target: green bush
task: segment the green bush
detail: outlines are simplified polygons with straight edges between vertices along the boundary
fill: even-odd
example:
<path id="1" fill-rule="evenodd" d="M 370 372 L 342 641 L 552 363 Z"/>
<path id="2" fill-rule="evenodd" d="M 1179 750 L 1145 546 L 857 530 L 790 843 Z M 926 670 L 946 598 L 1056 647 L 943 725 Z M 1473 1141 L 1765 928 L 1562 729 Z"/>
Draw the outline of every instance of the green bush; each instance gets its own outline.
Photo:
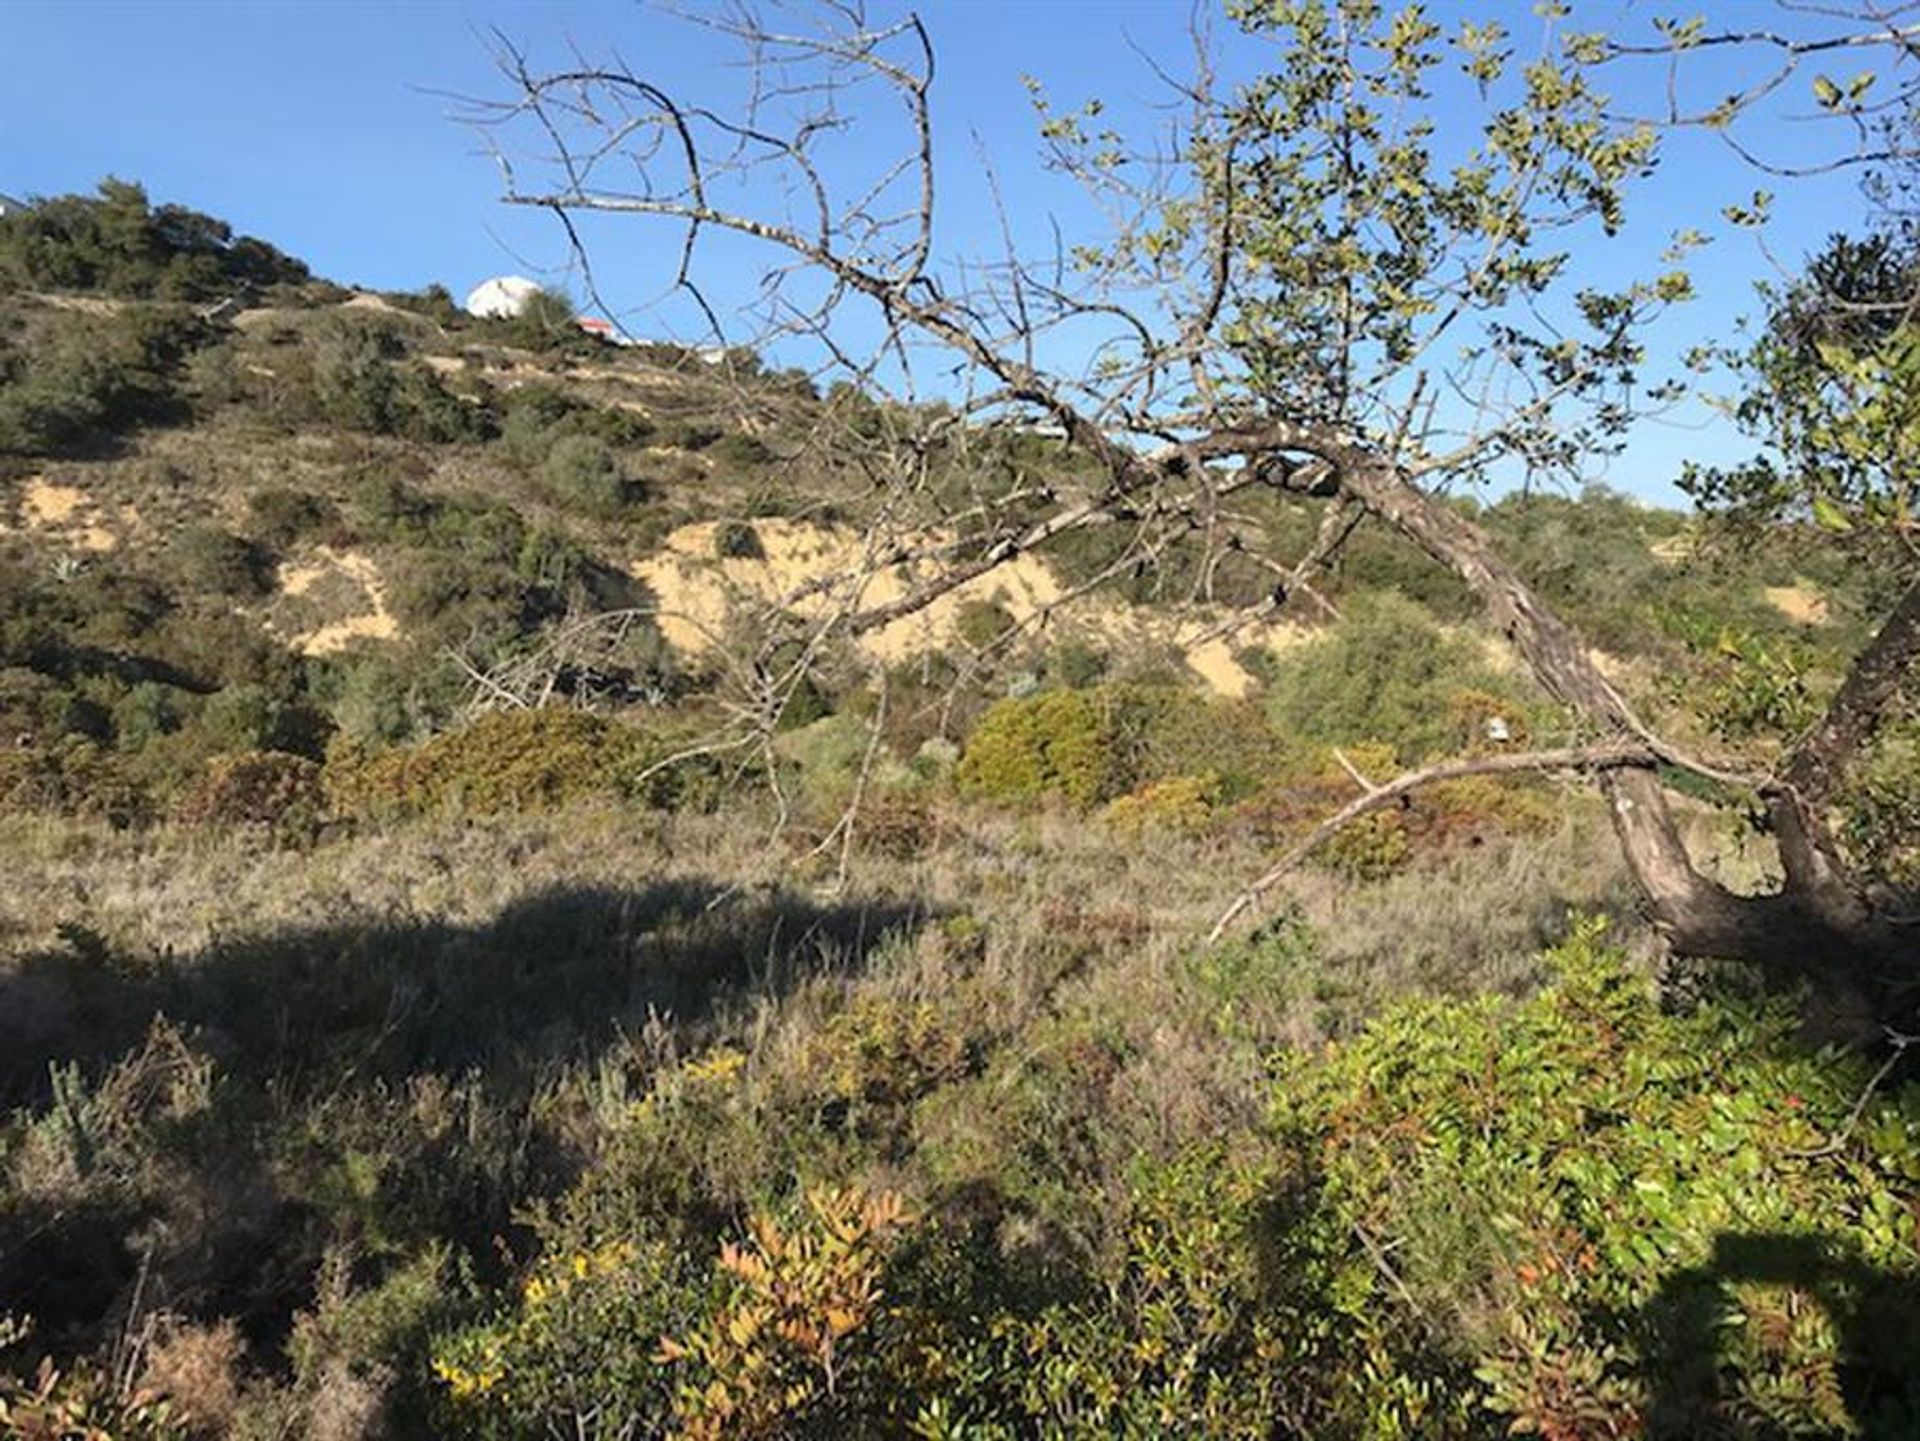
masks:
<path id="1" fill-rule="evenodd" d="M 1197 834 L 1207 829 L 1214 820 L 1221 791 L 1220 777 L 1214 772 L 1191 776 L 1177 776 L 1151 781 L 1109 803 L 1102 817 L 1119 835 L 1135 839 L 1154 833 Z"/>
<path id="2" fill-rule="evenodd" d="M 1217 701 L 1180 686 L 1119 683 L 1078 691 L 1052 691 L 999 702 L 983 714 L 969 736 L 955 778 L 962 795 L 1024 804 L 1054 794 L 1077 806 L 1093 806 L 1156 780 L 1212 774 L 1222 801 L 1236 801 L 1273 778 L 1285 766 L 1286 748 L 1256 707 L 1240 702 Z"/>
<path id="3" fill-rule="evenodd" d="M 660 440 L 663 445 L 691 452 L 699 452 L 713 445 L 729 433 L 725 426 L 709 418 L 691 417 L 674 421 L 661 429 Z"/>
<path id="4" fill-rule="evenodd" d="M 311 407 L 320 419 L 354 430 L 436 444 L 488 439 L 493 429 L 490 415 L 483 407 L 468 403 L 448 390 L 434 371 L 406 359 L 406 346 L 392 326 L 375 321 L 339 320 L 320 338 L 314 348 L 310 394 L 295 397 L 296 407 Z"/>
<path id="5" fill-rule="evenodd" d="M 183 300 L 222 298 L 243 287 L 303 282 L 308 276 L 306 267 L 261 241 L 234 234 L 225 221 L 175 205 L 152 206 L 141 186 L 111 178 L 101 181 L 96 198 L 73 195 L 43 200 L 0 219 L 0 277 L 23 289 L 84 290 L 137 298 L 154 297 Z"/>
<path id="6" fill-rule="evenodd" d="M 1083 643 L 1068 641 L 1057 646 L 1048 654 L 1047 669 L 1049 676 L 1066 689 L 1086 689 L 1098 683 L 1107 673 L 1110 659 L 1105 652 Z"/>
<path id="7" fill-rule="evenodd" d="M 193 525 L 180 532 L 171 545 L 172 558 L 186 586 L 193 591 L 238 598 L 258 598 L 272 589 L 273 561 L 259 546 L 212 525 Z"/>
<path id="8" fill-rule="evenodd" d="M 1675 1012 L 1602 941 L 1600 922 L 1585 921 L 1550 959 L 1558 978 L 1535 998 L 1401 1003 L 1346 1045 L 1288 1059 L 1275 1092 L 1275 1120 L 1289 1163 L 1273 1261 L 1286 1308 L 1314 1324 L 1293 1359 L 1328 1382 L 1319 1428 L 1330 1433 L 1389 1414 L 1402 1432 L 1480 1434 L 1497 1426 L 1539 1436 L 1909 1434 L 1920 1424 L 1920 1394 L 1909 1361 L 1920 1345 L 1920 1243 L 1911 1218 L 1920 1193 L 1920 1092 L 1866 1100 L 1867 1064 L 1794 1046 L 1792 1008 L 1717 1001 Z"/>
<path id="9" fill-rule="evenodd" d="M 714 549 L 716 558 L 723 560 L 737 559 L 758 560 L 765 558 L 765 551 L 757 531 L 751 521 L 734 519 L 720 522 L 714 530 Z"/>
<path id="10" fill-rule="evenodd" d="M 732 469 L 751 469 L 765 464 L 773 458 L 773 453 L 761 438 L 741 432 L 732 432 L 723 436 L 711 445 L 711 453 L 716 460 Z"/>
<path id="11" fill-rule="evenodd" d="M 339 524 L 339 511 L 328 497 L 285 486 L 265 486 L 248 496 L 249 514 L 263 540 L 270 545 L 286 546 L 301 538 Z"/>
<path id="12" fill-rule="evenodd" d="M 573 351 L 591 352 L 599 342 L 581 331 L 577 323 L 577 310 L 570 296 L 559 289 L 544 287 L 527 299 L 514 316 L 487 323 L 500 342 L 537 351 Z"/>
<path id="13" fill-rule="evenodd" d="M 973 730 L 954 776 L 962 795 L 1006 802 L 1029 803 L 1055 795 L 1080 808 L 1093 805 L 1113 794 L 1114 735 L 1099 696 L 1081 692 L 1050 692 L 1038 696 L 1002 701 L 988 710 Z"/>
<path id="14" fill-rule="evenodd" d="M 1014 616 L 1004 607 L 991 601 L 975 600 L 962 604 L 955 617 L 954 633 L 962 643 L 975 652 L 983 651 L 1001 641 L 1015 626 Z"/>
<path id="15" fill-rule="evenodd" d="M 601 518 L 617 514 L 629 504 L 631 488 L 611 450 L 601 441 L 589 435 L 565 435 L 556 440 L 536 472 L 541 484 L 555 502 Z"/>
<path id="16" fill-rule="evenodd" d="M 1322 636 L 1281 656 L 1268 696 L 1274 723 L 1287 735 L 1335 746 L 1373 740 L 1390 744 L 1410 764 L 1462 748 L 1467 739 L 1452 700 L 1457 692 L 1468 689 L 1505 697 L 1511 687 L 1486 664 L 1469 641 L 1444 633 L 1418 606 L 1390 593 L 1349 598 L 1343 619 Z"/>
<path id="17" fill-rule="evenodd" d="M 487 816 L 549 809 L 585 799 L 629 800 L 664 808 L 711 802 L 722 780 L 713 763 L 701 757 L 653 769 L 678 747 L 674 741 L 583 711 L 562 707 L 489 712 L 463 727 L 416 744 L 369 755 L 353 744 L 336 748 L 326 763 L 325 782 L 330 804 L 341 814 L 379 820 L 429 814 Z"/>
<path id="18" fill-rule="evenodd" d="M 23 337 L 0 337 L 0 453 L 47 454 L 96 447 L 102 439 L 141 423 L 169 420 L 180 414 L 174 379 L 183 359 L 208 340 L 210 332 L 190 311 L 170 306 L 131 306 L 114 316 L 61 312 L 38 322 Z"/>
<path id="19" fill-rule="evenodd" d="M 502 401 L 503 417 L 500 427 L 500 444 L 514 464 L 526 472 L 535 473 L 559 441 L 567 437 L 588 437 L 614 449 L 643 445 L 654 431 L 651 420 L 628 409 L 597 406 L 548 384 L 534 383 L 509 390 Z"/>
<path id="20" fill-rule="evenodd" d="M 131 774 L 123 758 L 90 740 L 70 735 L 41 745 L 0 751 L 0 813 L 23 812 L 101 817 L 116 825 L 129 825 L 149 818 L 154 805 L 144 786 Z"/>

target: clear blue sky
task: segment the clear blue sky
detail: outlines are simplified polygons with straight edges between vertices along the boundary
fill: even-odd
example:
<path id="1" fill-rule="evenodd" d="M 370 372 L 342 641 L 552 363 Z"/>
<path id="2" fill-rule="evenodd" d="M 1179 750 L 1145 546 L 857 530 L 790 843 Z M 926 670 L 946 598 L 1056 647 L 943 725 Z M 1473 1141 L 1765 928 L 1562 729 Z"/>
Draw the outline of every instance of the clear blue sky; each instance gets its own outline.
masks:
<path id="1" fill-rule="evenodd" d="M 144 182 L 152 196 L 215 213 L 305 259 L 321 274 L 359 285 L 410 290 L 438 280 L 457 293 L 490 274 L 560 265 L 565 252 L 551 220 L 499 205 L 499 178 L 472 133 L 452 121 L 448 92 L 499 96 L 486 36 L 494 28 L 559 61 L 569 41 L 596 55 L 616 46 L 635 65 L 701 85 L 728 83 L 711 42 L 634 4 L 463 0 L 391 4 L 258 0 L 253 3 L 99 3 L 95 0 L 0 0 L 0 192 L 26 196 L 85 190 L 106 173 Z M 951 182 L 941 244 L 952 253 L 991 251 L 997 242 L 980 183 L 980 155 L 993 157 L 1011 209 L 1029 226 L 1070 203 L 1040 174 L 1022 73 L 1038 75 L 1063 102 L 1098 92 L 1126 109 L 1151 103 L 1156 85 L 1138 52 L 1186 54 L 1184 0 L 933 0 L 921 7 L 939 48 L 938 96 Z M 1626 242 L 1596 261 L 1603 270 L 1638 271 L 1674 225 L 1712 220 L 1720 204 L 1750 194 L 1756 181 L 1711 142 L 1680 140 L 1644 194 Z M 646 332 L 672 263 L 670 234 L 637 221 L 602 225 L 592 234 L 601 287 L 635 330 Z M 1724 458 L 1739 449 L 1726 432 L 1695 417 L 1688 428 L 1649 427 L 1605 478 L 1651 499 L 1673 500 L 1668 482 L 1683 457 Z M 1727 330 L 1770 265 L 1750 237 L 1721 240 L 1698 272 L 1704 293 L 1670 343 Z M 1789 264 L 1860 212 L 1851 181 L 1828 181 L 1791 193 L 1768 242 Z M 1495 10 L 1522 31 L 1534 22 L 1516 0 L 1467 5 L 1434 3 L 1437 18 Z M 1754 17 L 1760 0 L 1722 0 L 1704 7 L 1722 21 Z M 1803 144 L 1801 131 L 1782 119 L 1759 133 L 1786 153 Z M 1601 15 L 1642 25 L 1650 12 L 1628 0 L 1609 0 Z M 1229 47 L 1231 63 L 1257 65 L 1259 56 Z"/>

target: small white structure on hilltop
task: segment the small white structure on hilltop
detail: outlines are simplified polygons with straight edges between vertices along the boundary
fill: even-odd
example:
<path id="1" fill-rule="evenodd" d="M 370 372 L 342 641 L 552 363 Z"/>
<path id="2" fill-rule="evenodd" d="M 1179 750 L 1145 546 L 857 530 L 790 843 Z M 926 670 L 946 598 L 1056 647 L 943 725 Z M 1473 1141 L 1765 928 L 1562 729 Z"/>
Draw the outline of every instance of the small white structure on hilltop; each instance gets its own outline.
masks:
<path id="1" fill-rule="evenodd" d="M 497 319 L 510 319 L 522 313 L 533 297 L 540 293 L 541 287 L 537 282 L 522 276 L 508 275 L 488 279 L 472 290 L 465 299 L 464 308 L 467 313 L 478 318 Z"/>
<path id="2" fill-rule="evenodd" d="M 0 193 L 0 219 L 12 214 L 25 211 L 28 207 L 23 202 L 3 193 Z"/>

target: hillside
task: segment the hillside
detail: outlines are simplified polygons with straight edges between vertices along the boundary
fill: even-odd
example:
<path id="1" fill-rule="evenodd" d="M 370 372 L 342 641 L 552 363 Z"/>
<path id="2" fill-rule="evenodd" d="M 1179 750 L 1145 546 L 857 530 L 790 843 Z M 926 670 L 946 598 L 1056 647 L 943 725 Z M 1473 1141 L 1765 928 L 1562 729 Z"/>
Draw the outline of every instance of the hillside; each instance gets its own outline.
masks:
<path id="1" fill-rule="evenodd" d="M 1589 790 L 1560 774 L 1458 778 L 1371 814 L 1312 854 L 1254 931 L 1203 941 L 1234 892 L 1368 784 L 1405 765 L 1582 739 L 1447 573 L 1403 541 L 1362 529 L 1316 593 L 1262 609 L 1276 581 L 1250 557 L 1314 534 L 1311 498 L 1253 493 L 1231 520 L 1261 542 L 1214 555 L 1197 536 L 1133 564 L 1120 527 L 1067 534 L 857 635 L 831 621 L 896 600 L 993 541 L 977 518 L 1092 483 L 1088 463 L 1044 434 L 958 425 L 733 354 L 598 341 L 557 310 L 500 322 L 460 315 L 443 292 L 377 295 L 328 283 L 271 247 L 113 185 L 0 220 L 0 1257 L 0 1423 L 30 1437 L 58 1405 L 89 1406 L 115 1436 L 1626 1435 L 1655 1413 L 1673 1434 L 1860 1434 L 1859 1417 L 1918 1417 L 1920 1109 L 1868 1059 L 1800 1045 L 1791 1009 L 1730 969 L 1666 957 Z M 1457 501 L 1592 643 L 1602 670 L 1666 736 L 1763 766 L 1833 688 L 1869 626 L 1873 582 L 1810 525 L 1735 544 L 1699 521 L 1598 491 Z M 1695 779 L 1688 840 L 1718 878 L 1751 889 L 1776 862 L 1733 787 Z M 1890 885 L 1914 879 L 1909 750 L 1887 749 L 1857 842 Z"/>

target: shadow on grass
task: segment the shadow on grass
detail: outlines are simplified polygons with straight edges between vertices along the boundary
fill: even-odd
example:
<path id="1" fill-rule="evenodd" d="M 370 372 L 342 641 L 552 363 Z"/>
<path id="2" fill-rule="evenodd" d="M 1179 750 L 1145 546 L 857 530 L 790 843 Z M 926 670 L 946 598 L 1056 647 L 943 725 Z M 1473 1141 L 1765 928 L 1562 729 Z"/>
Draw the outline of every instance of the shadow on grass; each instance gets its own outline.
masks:
<path id="1" fill-rule="evenodd" d="M 807 974 L 859 968 L 878 943 L 927 919 L 925 907 L 880 899 L 825 906 L 791 894 L 723 899 L 721 887 L 704 881 L 669 881 L 633 889 L 558 887 L 515 901 L 483 925 L 401 920 L 268 933 L 220 942 L 194 958 L 120 956 L 85 930 L 70 930 L 64 950 L 32 956 L 0 976 L 0 1105 L 45 1103 L 51 1066 L 78 1063 L 84 1070 L 123 1055 L 160 1015 L 186 1030 L 239 1082 L 297 1086 L 479 1068 L 501 1084 L 552 1061 L 581 1058 L 659 1013 L 682 1023 L 704 1019 L 719 1000 L 748 988 L 780 992 Z"/>
<path id="2" fill-rule="evenodd" d="M 0 1299 L 39 1318 L 43 1334 L 89 1332 L 124 1311 L 149 1265 L 165 1294 L 144 1301 L 284 1320 L 308 1300 L 316 1257 L 344 1239 L 363 1253 L 405 1254 L 444 1239 L 485 1261 L 527 1203 L 564 1186 L 582 1159 L 551 1088 L 570 1063 L 578 1076 L 657 1015 L 676 1027 L 706 1020 L 729 996 L 783 992 L 810 975 L 858 970 L 887 938 L 912 932 L 931 917 L 926 906 L 884 899 L 826 905 L 789 893 L 726 897 L 713 882 L 671 880 L 628 889 L 563 887 L 532 894 L 476 926 L 406 919 L 273 932 L 223 941 L 192 957 L 121 956 L 85 930 L 69 931 L 64 949 L 30 957 L 0 975 L 0 1107 L 33 1107 L 36 1129 L 72 1132 L 40 1152 L 59 1158 L 57 1175 L 0 1189 Z M 162 1017 L 196 1057 L 212 1058 L 211 1099 L 184 1116 L 161 1097 L 180 1072 L 149 1038 Z M 133 1056 L 146 1058 L 102 1105 L 99 1079 Z M 424 1085 L 450 1119 L 421 1126 Z M 31 1146 L 7 1158 L 17 1174 Z"/>

